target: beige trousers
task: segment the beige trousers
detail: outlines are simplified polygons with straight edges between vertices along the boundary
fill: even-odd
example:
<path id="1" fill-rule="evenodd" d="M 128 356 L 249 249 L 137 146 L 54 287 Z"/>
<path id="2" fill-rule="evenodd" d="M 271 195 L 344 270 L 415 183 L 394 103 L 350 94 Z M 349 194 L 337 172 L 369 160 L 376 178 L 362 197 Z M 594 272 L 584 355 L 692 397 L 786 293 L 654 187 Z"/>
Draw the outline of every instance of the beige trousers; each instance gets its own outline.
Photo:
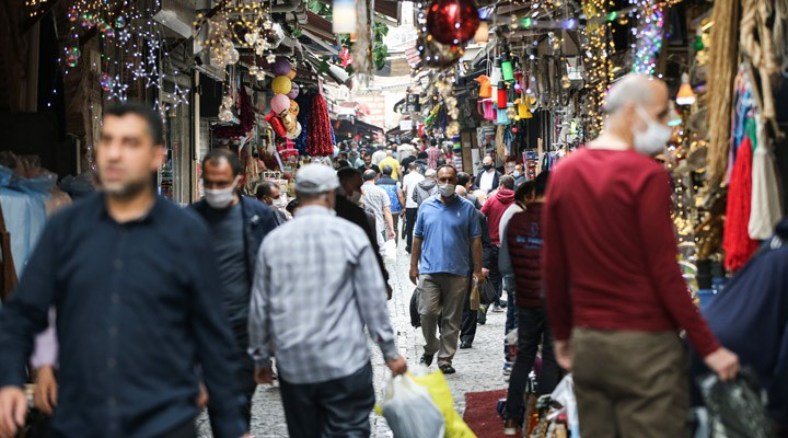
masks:
<path id="1" fill-rule="evenodd" d="M 468 281 L 468 277 L 448 274 L 426 274 L 420 276 L 418 286 L 420 290 L 419 311 L 421 318 L 422 331 L 425 339 L 425 355 L 432 355 L 438 353 L 438 366 L 451 365 L 453 358 L 458 346 L 464 302 L 466 296 Z M 440 340 L 436 336 L 436 332 L 440 322 Z"/>
<path id="2" fill-rule="evenodd" d="M 689 435 L 688 423 L 689 407 L 687 360 L 686 350 L 676 332 L 601 331 L 577 328 L 573 332 L 571 342 L 573 354 L 573 376 L 578 409 L 581 436 L 595 438 L 683 438 Z"/>

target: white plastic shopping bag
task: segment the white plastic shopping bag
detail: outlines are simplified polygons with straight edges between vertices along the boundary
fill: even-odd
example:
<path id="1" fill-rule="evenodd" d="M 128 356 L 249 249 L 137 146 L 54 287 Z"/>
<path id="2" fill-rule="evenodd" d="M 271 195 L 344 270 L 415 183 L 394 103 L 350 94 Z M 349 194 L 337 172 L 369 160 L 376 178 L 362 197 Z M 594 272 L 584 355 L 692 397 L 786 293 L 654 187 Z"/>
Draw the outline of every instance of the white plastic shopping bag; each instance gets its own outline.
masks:
<path id="1" fill-rule="evenodd" d="M 397 253 L 397 249 L 396 240 L 392 239 L 385 242 L 383 247 L 382 252 L 385 258 L 392 262 L 396 260 Z"/>
<path id="2" fill-rule="evenodd" d="M 551 399 L 559 403 L 566 410 L 568 426 L 569 429 L 573 438 L 580 438 L 577 405 L 576 399 L 574 394 L 572 374 L 569 374 L 562 379 L 551 395 Z"/>
<path id="3" fill-rule="evenodd" d="M 383 415 L 396 438 L 443 438 L 445 429 L 444 417 L 432 400 L 427 390 L 416 383 L 409 376 L 401 375 L 395 377 L 389 381 L 382 400 L 380 404 Z"/>

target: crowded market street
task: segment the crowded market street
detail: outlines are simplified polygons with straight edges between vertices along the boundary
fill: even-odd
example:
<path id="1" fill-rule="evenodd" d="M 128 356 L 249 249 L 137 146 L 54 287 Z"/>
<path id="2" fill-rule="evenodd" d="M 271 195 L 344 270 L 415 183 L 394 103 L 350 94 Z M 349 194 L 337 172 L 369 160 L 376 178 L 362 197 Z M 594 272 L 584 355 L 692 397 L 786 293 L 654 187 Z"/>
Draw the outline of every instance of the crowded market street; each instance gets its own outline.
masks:
<path id="1" fill-rule="evenodd" d="M 0 438 L 788 438 L 788 0 L 0 0 Z"/>

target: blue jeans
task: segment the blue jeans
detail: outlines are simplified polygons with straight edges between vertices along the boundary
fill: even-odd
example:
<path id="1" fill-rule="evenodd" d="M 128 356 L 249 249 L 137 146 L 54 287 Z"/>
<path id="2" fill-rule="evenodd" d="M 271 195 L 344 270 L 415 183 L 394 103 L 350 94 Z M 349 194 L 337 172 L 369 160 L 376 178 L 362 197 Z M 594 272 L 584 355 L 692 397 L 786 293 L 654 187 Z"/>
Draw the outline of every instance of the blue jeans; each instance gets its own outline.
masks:
<path id="1" fill-rule="evenodd" d="M 509 334 L 509 332 L 518 328 L 518 312 L 515 298 L 516 294 L 514 290 L 508 292 L 508 297 L 505 326 L 505 330 L 504 337 Z M 504 339 L 504 355 L 505 361 L 509 362 L 509 354 L 505 339 Z"/>
<path id="2" fill-rule="evenodd" d="M 553 341 L 545 310 L 542 306 L 535 308 L 517 308 L 519 322 L 518 331 L 518 346 L 517 357 L 514 364 L 509 385 L 507 399 L 507 417 L 522 422 L 524 410 L 524 393 L 529 374 L 533 367 L 540 342 L 542 343 L 542 363 L 540 372 L 537 378 L 537 395 L 551 394 L 559 382 L 560 374 L 560 369 L 555 359 L 553 347 Z"/>

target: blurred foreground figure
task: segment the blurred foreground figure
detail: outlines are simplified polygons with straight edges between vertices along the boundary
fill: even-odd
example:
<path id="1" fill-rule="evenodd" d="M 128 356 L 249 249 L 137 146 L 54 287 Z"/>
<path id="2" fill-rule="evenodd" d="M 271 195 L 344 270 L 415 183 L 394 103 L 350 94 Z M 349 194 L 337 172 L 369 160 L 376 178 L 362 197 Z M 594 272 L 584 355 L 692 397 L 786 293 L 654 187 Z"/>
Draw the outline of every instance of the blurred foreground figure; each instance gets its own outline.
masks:
<path id="1" fill-rule="evenodd" d="M 0 312 L 0 436 L 8 436 L 24 424 L 28 401 L 21 389 L 26 379 L 25 365 L 33 347 L 34 336 L 46 327 L 48 310 L 53 304 L 57 313 L 57 333 L 59 348 L 59 399 L 52 426 L 56 436 L 79 437 L 194 437 L 198 390 L 197 365 L 209 390 L 213 432 L 216 436 L 238 438 L 247 431 L 241 416 L 241 399 L 235 385 L 230 331 L 221 310 L 216 265 L 207 229 L 199 218 L 154 194 L 153 176 L 164 160 L 161 117 L 148 108 L 134 104 L 125 104 L 106 110 L 96 154 L 103 193 L 92 195 L 53 217 L 45 229 L 10 302 Z"/>
<path id="2" fill-rule="evenodd" d="M 254 284 L 249 328 L 251 341 L 250 348 L 258 368 L 256 374 L 258 383 L 272 383 L 271 355 L 276 353 L 281 392 L 289 434 L 293 437 L 366 437 L 370 435 L 369 415 L 375 402 L 372 371 L 365 327 L 374 341 L 378 344 L 389 367 L 395 375 L 406 372 L 407 366 L 397 349 L 385 299 L 386 287 L 377 265 L 369 239 L 359 227 L 334 215 L 335 193 L 341 184 L 332 168 L 317 163 L 301 167 L 296 176 L 296 190 L 300 205 L 294 219 L 270 233 L 264 241 L 259 256 Z"/>
<path id="3" fill-rule="evenodd" d="M 777 226 L 775 233 L 749 262 L 702 311 L 715 335 L 741 358 L 742 365 L 752 369 L 768 395 L 768 411 L 777 429 L 777 436 L 783 437 L 788 436 L 788 217 Z"/>
<path id="4" fill-rule="evenodd" d="M 555 353 L 558 364 L 573 371 L 581 435 L 591 437 L 686 437 L 689 405 L 686 353 L 677 331 L 682 328 L 708 365 L 724 379 L 734 378 L 739 366 L 737 356 L 720 346 L 693 303 L 676 260 L 677 245 L 670 216 L 671 192 L 669 177 L 664 168 L 650 157 L 663 150 L 672 133 L 667 124 L 671 111 L 666 84 L 661 81 L 638 75 L 629 75 L 613 86 L 607 97 L 607 120 L 602 135 L 559 164 L 551 177 L 542 221 L 544 244 L 542 275 L 545 281 L 550 324 L 555 336 Z"/>
<path id="5" fill-rule="evenodd" d="M 237 366 L 237 383 L 245 402 L 243 413 L 248 428 L 251 417 L 252 399 L 256 389 L 254 378 L 254 363 L 246 351 L 249 343 L 248 331 L 249 306 L 258 250 L 265 236 L 276 227 L 278 222 L 273 209 L 250 197 L 242 197 L 239 193 L 243 168 L 237 154 L 227 149 L 212 149 L 204 158 L 202 164 L 202 175 L 206 198 L 191 206 L 207 222 L 211 238 L 210 242 L 216 256 L 221 290 L 219 291 L 224 311 L 229 322 L 235 342 L 233 346 L 234 361 Z"/>

